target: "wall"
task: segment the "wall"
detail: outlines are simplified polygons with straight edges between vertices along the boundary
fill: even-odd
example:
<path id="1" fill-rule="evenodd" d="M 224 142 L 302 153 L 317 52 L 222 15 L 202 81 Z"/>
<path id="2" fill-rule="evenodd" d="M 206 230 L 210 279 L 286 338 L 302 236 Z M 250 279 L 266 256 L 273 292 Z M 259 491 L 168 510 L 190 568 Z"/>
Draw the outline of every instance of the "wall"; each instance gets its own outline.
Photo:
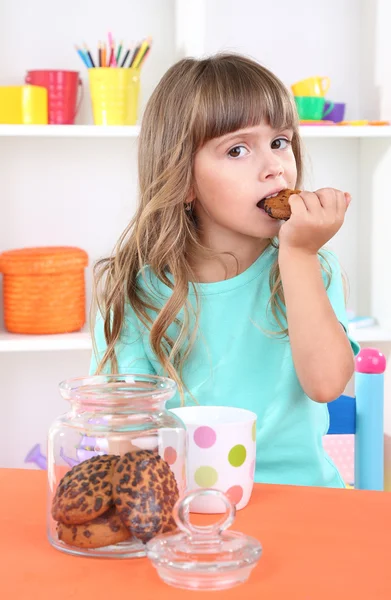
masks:
<path id="1" fill-rule="evenodd" d="M 331 87 L 328 96 L 336 101 L 346 101 L 348 106 L 347 118 L 354 119 L 365 118 L 367 106 L 361 104 L 361 88 L 367 86 L 368 81 L 361 81 L 360 74 L 361 49 L 365 38 L 365 55 L 371 55 L 372 40 L 370 20 L 361 21 L 360 5 L 366 3 L 355 0 L 330 0 L 326 3 L 316 2 L 309 0 L 281 0 L 274 2 L 251 0 L 212 0 L 207 3 L 208 10 L 205 37 L 205 53 L 211 53 L 221 50 L 234 50 L 251 55 L 278 75 L 288 86 L 298 80 L 314 75 L 327 76 L 331 77 Z"/>

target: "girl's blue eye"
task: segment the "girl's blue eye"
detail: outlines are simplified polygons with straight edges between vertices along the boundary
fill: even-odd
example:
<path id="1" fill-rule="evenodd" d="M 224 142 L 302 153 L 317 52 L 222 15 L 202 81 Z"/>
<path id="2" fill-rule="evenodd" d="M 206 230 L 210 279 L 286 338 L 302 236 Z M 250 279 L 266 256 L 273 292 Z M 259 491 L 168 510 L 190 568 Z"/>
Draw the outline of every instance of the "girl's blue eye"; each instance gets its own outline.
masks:
<path id="1" fill-rule="evenodd" d="M 237 158 L 244 155 L 239 151 L 243 150 L 247 152 L 247 151 L 246 147 L 242 145 L 239 145 L 234 147 L 229 150 L 228 155 L 233 158 Z"/>
<path id="2" fill-rule="evenodd" d="M 291 145 L 291 141 L 289 139 L 283 138 L 278 138 L 272 142 L 272 149 L 283 150 L 287 148 L 287 147 Z"/>

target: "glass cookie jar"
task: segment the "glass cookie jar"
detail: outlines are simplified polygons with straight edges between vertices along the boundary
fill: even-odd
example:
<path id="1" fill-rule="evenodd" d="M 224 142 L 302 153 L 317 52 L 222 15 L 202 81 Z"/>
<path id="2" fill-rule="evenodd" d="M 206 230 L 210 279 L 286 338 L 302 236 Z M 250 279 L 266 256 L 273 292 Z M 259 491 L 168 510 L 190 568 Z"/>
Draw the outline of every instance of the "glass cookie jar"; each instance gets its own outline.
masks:
<path id="1" fill-rule="evenodd" d="M 173 506 L 186 490 L 186 430 L 181 420 L 164 407 L 176 392 L 176 385 L 171 379 L 154 376 L 133 374 L 129 375 L 102 375 L 66 380 L 59 385 L 62 397 L 70 402 L 70 409 L 53 423 L 49 431 L 48 446 L 48 539 L 55 548 L 76 555 L 99 557 L 140 557 L 145 555 L 145 544 L 159 534 L 175 530 L 176 524 L 172 516 Z"/>

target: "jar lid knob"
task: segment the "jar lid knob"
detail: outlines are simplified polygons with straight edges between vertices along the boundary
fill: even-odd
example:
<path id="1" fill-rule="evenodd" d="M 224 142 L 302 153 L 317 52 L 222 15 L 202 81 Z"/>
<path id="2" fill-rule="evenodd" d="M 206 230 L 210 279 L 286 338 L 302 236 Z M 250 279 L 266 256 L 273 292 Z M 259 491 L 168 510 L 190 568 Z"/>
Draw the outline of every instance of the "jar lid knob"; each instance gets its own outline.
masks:
<path id="1" fill-rule="evenodd" d="M 173 509 L 173 516 L 179 528 L 188 535 L 201 535 L 205 540 L 205 536 L 211 536 L 216 537 L 231 526 L 235 519 L 236 512 L 236 508 L 225 494 L 219 490 L 210 488 L 203 488 L 190 491 L 183 497 L 178 499 Z M 191 523 L 189 518 L 190 506 L 191 502 L 200 495 L 209 496 L 214 496 L 221 499 L 225 505 L 226 511 L 219 521 L 211 525 L 205 526 L 196 526 Z"/>

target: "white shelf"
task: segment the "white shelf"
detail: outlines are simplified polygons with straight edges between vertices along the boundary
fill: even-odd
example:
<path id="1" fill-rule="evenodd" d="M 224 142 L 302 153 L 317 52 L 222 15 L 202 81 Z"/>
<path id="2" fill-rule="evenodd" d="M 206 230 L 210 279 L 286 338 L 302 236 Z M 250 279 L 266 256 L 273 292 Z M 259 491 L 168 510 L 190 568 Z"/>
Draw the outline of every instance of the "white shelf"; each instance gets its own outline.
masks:
<path id="1" fill-rule="evenodd" d="M 391 126 L 311 126 L 301 126 L 300 131 L 301 137 L 306 138 L 391 138 Z"/>
<path id="2" fill-rule="evenodd" d="M 77 332 L 65 334 L 41 335 L 34 335 L 12 334 L 4 331 L 0 332 L 0 352 L 22 352 L 45 351 L 72 350 L 89 350 L 93 348 L 90 333 L 86 330 Z"/>
<path id="3" fill-rule="evenodd" d="M 42 335 L 31 335 L 13 334 L 6 332 L 0 332 L 0 352 L 25 352 L 48 351 L 75 350 L 92 350 L 92 344 L 91 337 L 88 331 L 84 330 L 83 331 L 66 334 Z M 391 342 L 391 331 L 378 326 L 373 326 L 349 331 L 359 343 L 375 342 Z"/>
<path id="4" fill-rule="evenodd" d="M 44 137 L 57 138 L 61 137 L 78 138 L 137 138 L 140 131 L 140 126 L 105 126 L 83 125 L 0 125 L 0 137 Z M 391 126 L 300 126 L 300 133 L 303 138 L 391 138 Z"/>
<path id="5" fill-rule="evenodd" d="M 80 138 L 84 137 L 89 138 L 103 137 L 108 138 L 116 137 L 127 138 L 137 138 L 140 130 L 140 126 L 105 126 L 83 125 L 0 125 L 0 137 L 63 137 Z"/>
<path id="6" fill-rule="evenodd" d="M 356 328 L 349 328 L 349 332 L 356 341 L 360 343 L 375 342 L 391 342 L 391 330 L 385 329 L 378 325 L 373 326 L 369 327 L 354 329 Z"/>

